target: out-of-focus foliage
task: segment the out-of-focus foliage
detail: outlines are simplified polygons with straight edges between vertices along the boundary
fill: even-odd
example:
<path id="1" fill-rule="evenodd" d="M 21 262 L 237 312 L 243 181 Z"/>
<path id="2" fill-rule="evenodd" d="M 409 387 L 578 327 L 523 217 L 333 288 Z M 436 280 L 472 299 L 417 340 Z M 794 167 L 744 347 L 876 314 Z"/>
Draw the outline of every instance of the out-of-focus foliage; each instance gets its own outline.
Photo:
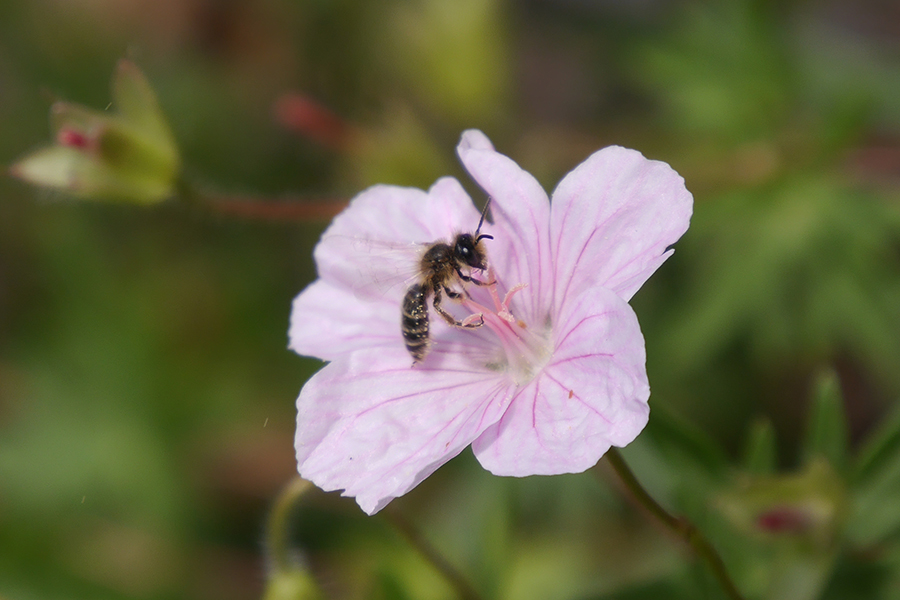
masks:
<path id="1" fill-rule="evenodd" d="M 244 196 L 256 216 L 326 214 L 355 192 L 375 182 L 425 186 L 447 173 L 463 176 L 452 152 L 462 128 L 477 127 L 548 186 L 603 144 L 622 143 L 675 166 L 695 196 L 695 218 L 676 253 L 634 299 L 647 341 L 653 412 L 647 432 L 622 453 L 660 503 L 691 518 L 712 541 L 748 598 L 892 599 L 900 587 L 900 70 L 900 12 L 884 0 L 620 2 L 560 0 L 268 0 L 253 3 L 201 0 L 10 0 L 0 6 L 0 162 L 7 166 L 48 144 L 48 109 L 58 101 L 93 107 L 97 124 L 113 120 L 108 80 L 123 55 L 143 69 L 178 145 L 172 156 L 195 189 Z M 91 204 L 3 177 L 0 181 L 0 595 L 6 598 L 210 598 L 303 597 L 417 599 L 453 598 L 452 587 L 381 518 L 365 518 L 351 501 L 312 491 L 293 515 L 293 544 L 304 553 L 297 571 L 267 570 L 260 543 L 268 505 L 293 474 L 293 398 L 317 364 L 285 351 L 289 300 L 314 277 L 310 252 L 326 220 L 239 221 L 232 211 L 170 201 L 148 209 L 126 204 Z M 721 597 L 708 572 L 618 493 L 588 474 L 516 480 L 491 477 L 466 453 L 394 504 L 486 597 L 515 600 L 562 598 L 628 599 Z M 271 212 L 267 201 L 288 194 L 307 212 Z"/>

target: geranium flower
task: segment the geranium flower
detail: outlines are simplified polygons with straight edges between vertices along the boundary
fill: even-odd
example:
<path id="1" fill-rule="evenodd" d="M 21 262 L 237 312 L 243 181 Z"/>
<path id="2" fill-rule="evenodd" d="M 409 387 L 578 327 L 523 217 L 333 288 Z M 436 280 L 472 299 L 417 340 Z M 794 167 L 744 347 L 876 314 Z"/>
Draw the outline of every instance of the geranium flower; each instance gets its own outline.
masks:
<path id="1" fill-rule="evenodd" d="M 296 449 L 300 475 L 327 491 L 342 490 L 371 515 L 408 491 L 470 444 L 479 462 L 493 474 L 511 476 L 581 472 L 593 466 L 611 446 L 626 446 L 643 430 L 649 414 L 644 342 L 636 316 L 627 301 L 671 254 L 670 246 L 688 229 L 693 201 L 680 176 L 665 163 L 648 160 L 636 151 L 611 146 L 595 153 L 562 180 L 550 200 L 535 179 L 497 151 L 480 131 L 465 131 L 457 151 L 467 171 L 491 199 L 490 218 L 482 227 L 490 268 L 471 275 L 494 286 L 466 286 L 471 298 L 443 302 L 459 319 L 480 314 L 484 325 L 476 329 L 454 328 L 432 314 L 432 349 L 424 361 L 414 365 L 400 333 L 400 304 L 419 257 L 428 244 L 474 230 L 481 215 L 456 179 L 440 178 L 429 191 L 379 185 L 360 193 L 326 231 L 314 251 L 319 277 L 294 300 L 289 337 L 292 350 L 330 362 L 307 382 L 299 395 Z"/>

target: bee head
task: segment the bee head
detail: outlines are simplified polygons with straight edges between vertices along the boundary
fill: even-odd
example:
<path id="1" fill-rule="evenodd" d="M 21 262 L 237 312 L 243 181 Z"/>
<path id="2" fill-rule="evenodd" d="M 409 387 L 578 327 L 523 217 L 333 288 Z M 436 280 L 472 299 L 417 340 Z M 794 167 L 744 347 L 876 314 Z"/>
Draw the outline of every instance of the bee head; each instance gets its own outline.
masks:
<path id="1" fill-rule="evenodd" d="M 481 234 L 474 238 L 472 234 L 464 233 L 456 237 L 453 249 L 453 254 L 457 261 L 470 267 L 482 270 L 487 269 L 486 258 L 486 254 L 483 247 L 480 243 L 482 239 L 493 239 L 493 237 L 487 234 Z"/>

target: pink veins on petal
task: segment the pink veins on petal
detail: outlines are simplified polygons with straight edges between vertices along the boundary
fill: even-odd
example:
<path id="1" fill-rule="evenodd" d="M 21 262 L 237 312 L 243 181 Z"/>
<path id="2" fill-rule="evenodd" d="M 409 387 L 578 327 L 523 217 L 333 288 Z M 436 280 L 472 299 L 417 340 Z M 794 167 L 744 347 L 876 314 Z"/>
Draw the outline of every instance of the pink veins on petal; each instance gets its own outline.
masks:
<path id="1" fill-rule="evenodd" d="M 295 352 L 331 361 L 305 384 L 297 401 L 298 423 L 295 443 L 300 474 L 326 490 L 345 490 L 370 515 L 405 493 L 470 444 L 479 462 L 494 474 L 515 476 L 580 472 L 592 466 L 612 446 L 626 446 L 641 432 L 649 416 L 644 340 L 628 300 L 672 252 L 670 247 L 688 228 L 693 201 L 680 176 L 664 163 L 648 160 L 635 151 L 613 146 L 596 152 L 563 179 L 550 199 L 534 178 L 493 147 L 481 131 L 465 131 L 457 150 L 466 170 L 491 199 L 490 219 L 484 223 L 489 270 L 471 274 L 491 286 L 464 286 L 469 295 L 455 302 L 445 297 L 443 305 L 459 321 L 472 323 L 483 317 L 484 325 L 473 329 L 452 328 L 431 310 L 431 352 L 414 368 L 400 331 L 400 304 L 425 248 L 438 241 L 451 242 L 459 232 L 474 232 L 480 213 L 455 178 L 442 178 L 427 191 L 380 185 L 358 194 L 325 232 L 315 251 L 319 278 L 294 300 L 289 345 Z M 451 289 L 463 291 L 459 281 Z"/>

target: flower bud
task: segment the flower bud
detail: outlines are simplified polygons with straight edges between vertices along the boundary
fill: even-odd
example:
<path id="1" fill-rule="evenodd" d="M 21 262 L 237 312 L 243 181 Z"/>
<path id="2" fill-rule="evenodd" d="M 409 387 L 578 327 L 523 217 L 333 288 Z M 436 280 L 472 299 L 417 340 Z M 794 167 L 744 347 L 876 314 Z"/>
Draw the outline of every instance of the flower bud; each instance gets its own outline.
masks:
<path id="1" fill-rule="evenodd" d="M 826 461 L 813 461 L 802 472 L 777 476 L 754 477 L 741 483 L 734 489 L 720 498 L 720 506 L 725 514 L 738 528 L 756 536 L 767 539 L 789 539 L 811 542 L 820 547 L 828 547 L 836 538 L 846 515 L 847 504 L 846 491 L 843 483 Z"/>
<path id="2" fill-rule="evenodd" d="M 177 146 L 148 81 L 132 62 L 121 60 L 113 80 L 113 102 L 118 112 L 108 113 L 65 102 L 56 102 L 51 109 L 51 122 L 55 132 L 56 145 L 40 149 L 20 160 L 9 169 L 12 175 L 39 186 L 61 190 L 81 198 L 149 204 L 162 201 L 173 195 L 177 181 L 180 164 Z"/>
<path id="3" fill-rule="evenodd" d="M 279 572 L 270 576 L 263 598 L 265 600 L 321 600 L 323 595 L 321 590 L 310 573 L 303 569 L 296 569 L 288 571 Z"/>

